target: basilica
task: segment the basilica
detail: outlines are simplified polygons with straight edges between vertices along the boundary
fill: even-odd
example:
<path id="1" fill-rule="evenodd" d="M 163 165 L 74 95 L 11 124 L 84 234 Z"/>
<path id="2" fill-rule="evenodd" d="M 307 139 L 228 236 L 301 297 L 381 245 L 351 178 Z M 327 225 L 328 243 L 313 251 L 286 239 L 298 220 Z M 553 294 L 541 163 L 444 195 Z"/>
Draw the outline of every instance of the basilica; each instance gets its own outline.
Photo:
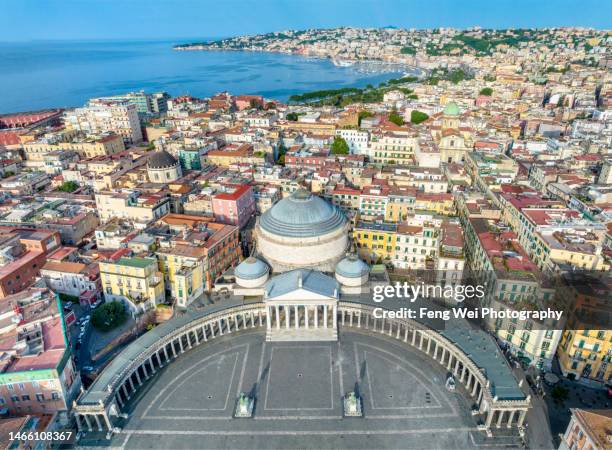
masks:
<path id="1" fill-rule="evenodd" d="M 218 283 L 216 289 L 230 289 L 233 295 L 245 298 L 262 297 L 267 309 L 267 324 L 266 339 L 270 341 L 306 340 L 337 340 L 337 304 L 341 294 L 359 294 L 368 292 L 369 266 L 354 255 L 347 253 L 349 246 L 348 233 L 349 223 L 343 212 L 339 208 L 304 190 L 298 190 L 272 207 L 262 215 L 257 224 L 255 234 L 256 239 L 255 254 L 246 259 L 228 274 L 224 278 L 225 283 Z"/>

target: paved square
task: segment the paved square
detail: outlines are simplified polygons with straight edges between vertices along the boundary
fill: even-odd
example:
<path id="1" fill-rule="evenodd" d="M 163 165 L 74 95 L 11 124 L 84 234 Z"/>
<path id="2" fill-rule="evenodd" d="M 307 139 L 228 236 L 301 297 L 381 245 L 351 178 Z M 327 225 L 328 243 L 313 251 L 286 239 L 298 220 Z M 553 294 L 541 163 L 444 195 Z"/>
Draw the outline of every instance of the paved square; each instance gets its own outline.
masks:
<path id="1" fill-rule="evenodd" d="M 345 448 L 358 449 L 387 448 L 440 449 L 513 447 L 517 441 L 510 438 L 488 439 L 476 429 L 476 423 L 470 412 L 471 404 L 461 391 L 450 393 L 444 387 L 445 368 L 413 348 L 391 338 L 367 332 L 342 331 L 339 342 L 265 342 L 264 333 L 256 329 L 224 336 L 190 350 L 156 373 L 128 403 L 129 418 L 121 424 L 122 431 L 113 436 L 112 441 L 94 442 L 90 444 L 123 448 L 186 449 L 221 448 L 260 449 L 277 448 Z M 364 400 L 365 418 L 342 418 L 341 396 L 356 388 Z M 249 419 L 233 419 L 234 406 L 240 392 L 247 392 L 256 398 L 254 417 Z"/>
<path id="2" fill-rule="evenodd" d="M 330 410 L 334 408 L 334 395 L 332 373 L 332 355 L 331 344 L 326 345 L 305 345 L 275 346 L 271 348 L 270 360 L 270 368 L 267 378 L 264 407 L 265 411 L 274 410 Z"/>

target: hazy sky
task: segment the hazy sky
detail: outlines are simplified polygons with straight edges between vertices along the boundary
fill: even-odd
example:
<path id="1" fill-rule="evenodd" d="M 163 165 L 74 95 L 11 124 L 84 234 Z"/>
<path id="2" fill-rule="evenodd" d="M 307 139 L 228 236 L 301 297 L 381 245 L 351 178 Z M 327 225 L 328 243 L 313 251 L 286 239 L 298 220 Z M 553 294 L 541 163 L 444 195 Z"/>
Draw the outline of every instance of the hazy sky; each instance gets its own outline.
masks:
<path id="1" fill-rule="evenodd" d="M 499 28 L 508 27 L 583 26 L 612 29 L 612 0 L 14 0 L 0 0 L 3 4 L 0 10 L 0 41 L 23 41 L 45 39 L 136 39 L 168 38 L 173 39 L 249 34 L 287 29 L 345 26 L 378 27 L 389 26 L 427 28 L 444 26 L 465 27 L 476 25 Z"/>

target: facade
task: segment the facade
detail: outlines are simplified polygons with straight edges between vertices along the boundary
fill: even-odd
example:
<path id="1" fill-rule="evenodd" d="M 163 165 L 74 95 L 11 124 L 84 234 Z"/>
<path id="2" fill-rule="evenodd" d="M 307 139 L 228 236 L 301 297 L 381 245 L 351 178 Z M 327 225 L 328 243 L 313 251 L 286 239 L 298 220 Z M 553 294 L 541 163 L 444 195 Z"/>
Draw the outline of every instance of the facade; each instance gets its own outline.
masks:
<path id="1" fill-rule="evenodd" d="M 255 201 L 253 193 L 253 188 L 249 185 L 239 185 L 235 186 L 226 186 L 224 192 L 216 194 L 212 196 L 212 208 L 215 219 L 220 222 L 237 226 L 242 229 L 246 226 L 255 213 Z"/>
<path id="2" fill-rule="evenodd" d="M 557 353 L 560 369 L 564 376 L 572 378 L 586 384 L 600 387 L 607 383 L 612 383 L 612 333 L 609 328 L 608 318 L 611 310 L 610 301 L 610 280 L 605 277 L 596 277 L 587 273 L 582 274 L 578 273 L 575 277 L 570 278 L 564 291 L 570 306 L 569 318 L 558 347 Z"/>
<path id="3" fill-rule="evenodd" d="M 47 286 L 55 292 L 77 297 L 86 291 L 98 291 L 100 287 L 99 280 L 99 272 L 96 264 L 88 265 L 76 262 L 61 261 L 47 261 L 41 269 L 41 275 Z"/>
<path id="4" fill-rule="evenodd" d="M 605 450 L 609 449 L 612 442 L 612 433 L 610 427 L 612 423 L 612 413 L 609 409 L 605 410 L 590 410 L 571 408 L 571 419 L 562 438 L 559 450 Z"/>
<path id="5" fill-rule="evenodd" d="M 122 192 L 117 193 L 108 191 L 103 191 L 95 194 L 97 210 L 99 216 L 102 224 L 114 218 L 121 219 L 128 219 L 138 228 L 143 228 L 149 223 L 160 218 L 170 211 L 170 202 L 168 197 L 157 194 L 143 195 L 138 191 Z"/>
<path id="6" fill-rule="evenodd" d="M 344 255 L 348 247 L 348 238 L 347 233 L 349 224 L 344 214 L 339 208 L 304 190 L 298 190 L 275 205 L 261 216 L 255 228 L 255 237 L 258 253 L 272 268 L 276 272 L 288 271 L 298 267 L 311 268 L 324 271 L 332 271 L 337 263 Z M 301 251 L 305 247 L 309 248 L 308 252 Z"/>
<path id="7" fill-rule="evenodd" d="M 131 145 L 140 143 L 143 139 L 138 115 L 138 111 L 135 105 L 127 102 L 113 101 L 92 100 L 87 106 L 69 111 L 65 116 L 65 122 L 71 129 L 82 132 L 88 135 L 99 135 L 108 132 L 113 132 L 122 137 L 126 145 Z"/>
<path id="8" fill-rule="evenodd" d="M 122 257 L 114 262 L 100 262 L 100 274 L 105 301 L 121 301 L 129 312 L 135 315 L 146 311 L 165 301 L 164 279 L 158 268 L 158 263 L 156 258 Z"/>
<path id="9" fill-rule="evenodd" d="M 381 135 L 372 135 L 369 152 L 370 159 L 375 163 L 408 165 L 414 162 L 415 152 L 418 145 L 418 138 L 407 133 L 387 132 Z"/>
<path id="10" fill-rule="evenodd" d="M 68 411 L 81 386 L 79 375 L 72 361 L 70 347 L 66 337 L 65 325 L 62 317 L 58 312 L 58 302 L 54 294 L 46 289 L 33 288 L 6 298 L 0 307 L 0 317 L 3 323 L 12 325 L 1 330 L 0 359 L 0 408 L 6 409 L 10 415 L 39 414 Z"/>

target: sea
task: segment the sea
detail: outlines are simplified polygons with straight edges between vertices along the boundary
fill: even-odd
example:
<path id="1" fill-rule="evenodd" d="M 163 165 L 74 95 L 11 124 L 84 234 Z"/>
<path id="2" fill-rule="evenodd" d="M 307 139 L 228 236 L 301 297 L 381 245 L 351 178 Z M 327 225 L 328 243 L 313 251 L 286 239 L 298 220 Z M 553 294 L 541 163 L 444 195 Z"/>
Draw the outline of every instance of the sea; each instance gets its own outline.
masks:
<path id="1" fill-rule="evenodd" d="M 186 95 L 205 97 L 226 90 L 234 94 L 258 94 L 268 98 L 284 101 L 291 95 L 317 90 L 344 87 L 364 87 L 369 84 L 375 85 L 388 79 L 399 76 L 407 71 L 403 68 L 375 67 L 358 64 L 348 67 L 337 66 L 330 59 L 312 58 L 295 55 L 255 52 L 221 51 L 174 51 L 172 45 L 189 42 L 163 41 L 39 41 L 12 43 L 0 42 L 0 113 L 81 106 L 90 98 L 141 90 L 149 92 L 167 91 L 171 96 Z"/>

